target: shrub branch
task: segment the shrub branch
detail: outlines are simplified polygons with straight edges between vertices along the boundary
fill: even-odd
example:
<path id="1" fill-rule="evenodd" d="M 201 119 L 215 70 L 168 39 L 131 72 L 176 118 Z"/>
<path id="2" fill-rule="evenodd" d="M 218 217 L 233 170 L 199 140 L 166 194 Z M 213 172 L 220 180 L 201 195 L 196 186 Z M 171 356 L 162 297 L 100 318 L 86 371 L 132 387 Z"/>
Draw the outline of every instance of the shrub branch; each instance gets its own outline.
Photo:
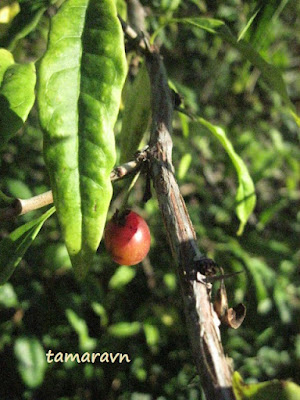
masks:
<path id="1" fill-rule="evenodd" d="M 204 258 L 197 246 L 196 235 L 184 201 L 175 178 L 172 160 L 172 140 L 171 136 L 173 112 L 175 108 L 175 101 L 173 92 L 169 89 L 166 71 L 158 49 L 153 46 L 150 48 L 135 31 L 122 21 L 125 34 L 128 40 L 134 40 L 140 52 L 145 55 L 151 86 L 152 108 L 152 123 L 149 147 L 150 171 L 173 257 L 177 264 L 180 284 L 192 352 L 194 359 L 207 400 L 235 400 L 232 388 L 232 369 L 226 357 L 222 346 L 219 328 L 220 322 L 213 308 L 211 301 L 211 284 L 207 283 L 206 277 L 198 272 L 194 273 L 197 269 L 199 261 Z"/>

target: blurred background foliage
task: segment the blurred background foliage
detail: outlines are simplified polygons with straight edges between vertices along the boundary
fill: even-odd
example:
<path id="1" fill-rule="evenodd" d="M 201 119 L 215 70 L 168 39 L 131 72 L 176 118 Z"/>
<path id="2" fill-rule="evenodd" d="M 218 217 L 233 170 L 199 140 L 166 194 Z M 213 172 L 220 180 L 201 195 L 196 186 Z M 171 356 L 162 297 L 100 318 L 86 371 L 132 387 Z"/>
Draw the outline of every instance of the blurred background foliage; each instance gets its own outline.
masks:
<path id="1" fill-rule="evenodd" d="M 241 237 L 236 236 L 238 221 L 235 215 L 235 193 L 237 185 L 235 170 L 226 153 L 214 137 L 202 126 L 177 113 L 174 119 L 174 163 L 178 180 L 197 234 L 200 249 L 228 272 L 243 270 L 246 272 L 226 281 L 230 306 L 242 301 L 247 307 L 247 316 L 239 330 L 221 329 L 224 349 L 247 383 L 277 378 L 288 379 L 300 384 L 300 334 L 299 235 L 300 228 L 299 193 L 300 164 L 299 130 L 278 95 L 268 89 L 260 77 L 259 71 L 243 60 L 236 50 L 216 36 L 189 26 L 172 24 L 161 30 L 157 37 L 170 79 L 184 98 L 184 105 L 193 112 L 215 124 L 224 127 L 237 152 L 247 164 L 256 187 L 257 205 Z M 63 244 L 55 215 L 48 220 L 8 283 L 0 287 L 0 400 L 26 399 L 51 400 L 115 399 L 126 400 L 203 399 L 190 351 L 175 266 L 171 257 L 155 196 L 144 205 L 142 201 L 145 182 L 140 178 L 131 197 L 132 207 L 146 218 L 151 228 L 152 244 L 149 256 L 142 264 L 132 267 L 117 266 L 110 260 L 101 242 L 95 263 L 86 281 L 80 284 L 75 281 L 66 250 Z M 152 33 L 170 17 L 204 16 L 224 20 L 237 37 L 261 5 L 261 8 L 245 36 L 267 61 L 278 67 L 286 83 L 290 97 L 300 114 L 300 3 L 296 1 L 279 1 L 261 2 L 234 0 L 221 1 L 143 0 L 147 15 L 147 29 Z M 38 125 L 37 110 L 33 109 L 25 126 L 1 153 L 0 188 L 7 195 L 27 198 L 50 189 L 42 154 L 42 134 Z M 17 43 L 14 49 L 14 56 L 17 62 L 35 61 L 44 53 L 49 23 L 48 17 L 54 9 L 52 4 L 31 32 Z M 45 363 L 44 354 L 49 348 L 54 352 L 97 352 L 128 353 L 132 362 L 109 364 Z M 0 16 L 0 35 L 5 38 L 18 5 L 16 1 L 1 1 Z M 1 223 L 0 236 L 4 237 L 18 226 L 40 215 L 42 211 L 35 211 L 10 222 Z M 117 206 L 122 183 L 116 183 L 111 215 Z M 30 10 L 35 13 L 55 2 L 38 1 L 39 7 Z M 117 146 L 120 140 L 122 110 L 116 128 Z M 3 9 L 11 5 L 11 15 L 5 21 Z M 19 0 L 21 8 L 29 2 Z"/>

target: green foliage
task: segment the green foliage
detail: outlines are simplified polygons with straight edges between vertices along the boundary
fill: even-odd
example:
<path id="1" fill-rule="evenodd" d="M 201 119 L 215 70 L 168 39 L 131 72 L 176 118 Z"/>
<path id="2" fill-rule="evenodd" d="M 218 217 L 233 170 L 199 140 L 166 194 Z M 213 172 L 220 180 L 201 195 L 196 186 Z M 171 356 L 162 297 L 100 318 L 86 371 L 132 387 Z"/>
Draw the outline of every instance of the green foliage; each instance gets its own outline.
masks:
<path id="1" fill-rule="evenodd" d="M 215 260 L 227 272 L 246 271 L 225 281 L 230 305 L 242 302 L 247 306 L 247 316 L 238 330 L 221 327 L 221 338 L 226 353 L 233 361 L 234 367 L 245 379 L 236 381 L 243 394 L 283 388 L 281 382 L 293 381 L 299 384 L 300 341 L 299 326 L 300 297 L 299 266 L 299 208 L 300 156 L 298 127 L 287 113 L 282 96 L 265 84 L 258 69 L 243 61 L 237 48 L 220 37 L 196 26 L 181 23 L 169 25 L 159 32 L 156 41 L 160 47 L 169 79 L 184 98 L 183 105 L 215 127 L 224 127 L 227 139 L 247 167 L 254 183 L 257 201 L 241 237 L 235 235 L 239 221 L 235 214 L 237 182 L 234 164 L 207 127 L 181 113 L 175 113 L 173 124 L 173 159 L 180 188 L 195 228 L 200 249 Z M 142 201 L 145 183 L 142 173 L 130 195 L 133 208 L 144 215 L 151 227 L 152 244 L 148 259 L 142 264 L 132 268 L 117 266 L 111 262 L 101 243 L 85 281 L 79 282 L 75 279 L 56 215 L 48 219 L 24 255 L 9 281 L 0 286 L 0 399 L 115 399 L 204 400 L 196 370 L 191 357 L 177 273 L 168 245 L 155 195 L 144 205 Z M 38 120 L 38 109 L 34 106 L 18 134 L 11 138 L 1 153 L 0 184 L 1 207 L 7 207 L 13 200 L 12 196 L 28 197 L 47 191 L 50 185 L 42 154 L 42 135 Z M 300 38 L 300 4 L 289 1 L 281 12 L 280 8 L 273 8 L 273 18 L 263 20 L 260 37 L 265 41 L 254 46 L 263 59 L 280 71 L 291 100 L 299 111 L 300 80 L 297 66 Z M 201 1 L 141 1 L 148 8 L 147 29 L 152 33 L 171 18 L 208 18 L 225 22 L 236 39 L 245 28 L 243 39 L 250 45 L 260 19 L 259 12 L 251 19 L 260 3 Z M 127 363 L 52 363 L 42 367 L 30 344 L 37 340 L 42 356 L 50 349 L 55 353 L 82 353 L 88 348 L 100 353 L 127 353 L 131 361 Z M 39 25 L 19 41 L 12 54 L 17 63 L 28 63 L 43 57 L 48 31 L 48 16 L 56 13 L 56 6 L 40 17 Z M 3 251 L 1 257 L 13 256 L 14 251 L 3 246 L 15 228 L 40 217 L 43 211 L 36 211 L 19 217 L 16 221 L 1 221 L 0 234 Z M 119 206 L 122 184 L 116 182 L 114 186 L 111 213 Z M 118 145 L 122 140 L 123 109 L 114 128 Z M 0 52 L 0 71 L 13 63 L 12 57 Z M 20 340 L 27 343 L 22 360 L 16 357 L 14 349 Z M 10 28 L 13 22 L 0 25 L 0 36 Z M 27 5 L 39 7 L 42 3 L 28 0 Z M 25 364 L 32 377 L 30 382 L 25 374 Z M 21 233 L 20 242 L 32 231 Z M 41 386 L 29 385 L 38 378 Z M 273 392 L 268 398 L 278 398 Z M 297 388 L 290 382 L 285 386 Z M 21 365 L 24 373 L 17 372 Z"/>
<path id="2" fill-rule="evenodd" d="M 120 145 L 120 163 L 126 162 L 132 159 L 135 152 L 139 149 L 141 141 L 147 128 L 149 122 L 151 106 L 150 101 L 150 82 L 145 63 L 143 64 L 138 73 L 133 83 L 127 82 L 128 88 L 126 88 L 125 105 L 124 114 L 122 120 L 122 127 Z"/>
<path id="3" fill-rule="evenodd" d="M 241 235 L 248 220 L 255 206 L 256 201 L 255 190 L 254 185 L 247 168 L 245 164 L 241 158 L 237 155 L 230 141 L 227 137 L 225 131 L 221 127 L 213 125 L 201 117 L 196 120 L 203 125 L 210 130 L 210 131 L 220 142 L 229 156 L 236 170 L 238 177 L 239 185 L 237 190 L 236 199 L 237 206 L 236 207 L 236 212 L 238 217 L 240 221 L 240 225 L 237 234 Z"/>
<path id="4" fill-rule="evenodd" d="M 263 78 L 270 88 L 279 94 L 285 102 L 299 127 L 300 125 L 300 117 L 295 113 L 295 108 L 288 95 L 286 86 L 278 69 L 273 65 L 264 60 L 256 50 L 250 44 L 243 40 L 236 39 L 226 24 L 222 21 L 216 19 L 196 17 L 192 18 L 172 19 L 166 23 L 182 23 L 191 25 L 207 31 L 212 34 L 218 35 L 238 50 L 245 59 L 251 62 L 254 66 L 258 68 L 261 73 Z"/>
<path id="5" fill-rule="evenodd" d="M 52 208 L 42 215 L 42 216 L 23 225 L 18 228 L 11 233 L 0 242 L 0 285 L 6 282 L 10 277 L 21 260 L 25 253 L 32 243 L 38 234 L 45 221 L 54 213 L 55 210 L 53 206 Z"/>
<path id="6" fill-rule="evenodd" d="M 26 386 L 31 388 L 35 388 L 41 385 L 43 381 L 46 368 L 46 363 L 44 350 L 41 344 L 38 339 L 34 338 L 24 337 L 19 337 L 16 341 L 14 346 L 14 350 L 15 356 L 18 361 L 18 370 Z"/>
<path id="7" fill-rule="evenodd" d="M 1 141 L 0 148 L 1 150 L 6 143 L 23 125 L 26 120 L 35 100 L 35 95 L 34 91 L 36 82 L 35 67 L 33 63 L 25 64 L 15 64 L 12 55 L 4 49 L 0 49 L 1 64 L 0 71 L 0 108 L 1 112 L 0 117 L 0 137 Z"/>
<path id="8" fill-rule="evenodd" d="M 66 315 L 70 323 L 70 324 L 74 329 L 78 335 L 79 341 L 79 346 L 80 350 L 85 351 L 90 351 L 94 350 L 96 345 L 96 341 L 95 339 L 90 337 L 88 332 L 88 328 L 85 320 L 79 317 L 73 310 L 69 309 L 66 310 Z"/>
<path id="9" fill-rule="evenodd" d="M 86 274 L 101 239 L 112 192 L 110 173 L 115 161 L 115 154 L 113 130 L 118 112 L 121 92 L 126 70 L 121 28 L 116 13 L 114 1 L 108 0 L 100 4 L 96 1 L 79 0 L 68 0 L 62 6 L 58 13 L 53 17 L 50 32 L 48 48 L 40 66 L 38 95 L 41 123 L 44 130 L 44 149 L 45 159 L 51 179 L 54 201 L 67 248 L 77 276 L 82 279 Z"/>
<path id="10" fill-rule="evenodd" d="M 120 322 L 109 326 L 108 331 L 112 336 L 119 337 L 130 337 L 136 335 L 141 329 L 141 323 L 137 322 Z"/>
<path id="11" fill-rule="evenodd" d="M 0 39 L 0 46 L 5 47 L 12 51 L 13 51 L 17 44 L 19 40 L 23 38 L 28 35 L 31 31 L 35 29 L 41 18 L 43 14 L 51 4 L 54 4 L 58 0 L 39 0 L 35 1 L 29 0 L 19 0 L 20 7 L 20 11 L 18 15 L 14 18 L 12 23 L 3 38 Z"/>
<path id="12" fill-rule="evenodd" d="M 272 398 L 276 398 L 276 400 L 296 400 L 300 398 L 300 387 L 292 382 L 275 380 L 267 382 L 262 383 L 245 385 L 242 380 L 239 374 L 235 371 L 233 382 L 233 386 L 235 395 L 238 400 L 245 400 L 249 399 L 258 400 L 268 400 Z"/>
<path id="13" fill-rule="evenodd" d="M 111 278 L 109 282 L 109 287 L 112 289 L 120 289 L 124 287 L 126 285 L 135 277 L 136 273 L 135 269 L 128 266 L 120 266 L 115 272 L 113 276 Z"/>

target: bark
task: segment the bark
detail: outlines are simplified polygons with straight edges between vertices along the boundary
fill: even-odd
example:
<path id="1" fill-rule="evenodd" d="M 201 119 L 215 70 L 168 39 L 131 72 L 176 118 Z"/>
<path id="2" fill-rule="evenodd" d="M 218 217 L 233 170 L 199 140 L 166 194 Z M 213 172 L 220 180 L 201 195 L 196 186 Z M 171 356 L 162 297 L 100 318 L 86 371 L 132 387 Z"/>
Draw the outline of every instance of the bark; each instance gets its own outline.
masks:
<path id="1" fill-rule="evenodd" d="M 153 183 L 157 196 L 168 239 L 174 259 L 177 264 L 179 277 L 192 353 L 207 400 L 231 400 L 235 399 L 232 389 L 232 371 L 224 353 L 221 341 L 219 327 L 219 321 L 211 303 L 210 292 L 211 287 L 209 283 L 205 283 L 205 276 L 197 275 L 200 279 L 195 279 L 193 271 L 197 270 L 197 260 L 203 257 L 197 246 L 195 232 L 173 172 L 172 157 L 172 121 L 174 106 L 174 96 L 169 88 L 165 69 L 159 53 L 154 49 L 146 55 L 146 61 L 151 84 L 152 98 L 152 123 L 150 143 L 150 169 Z"/>

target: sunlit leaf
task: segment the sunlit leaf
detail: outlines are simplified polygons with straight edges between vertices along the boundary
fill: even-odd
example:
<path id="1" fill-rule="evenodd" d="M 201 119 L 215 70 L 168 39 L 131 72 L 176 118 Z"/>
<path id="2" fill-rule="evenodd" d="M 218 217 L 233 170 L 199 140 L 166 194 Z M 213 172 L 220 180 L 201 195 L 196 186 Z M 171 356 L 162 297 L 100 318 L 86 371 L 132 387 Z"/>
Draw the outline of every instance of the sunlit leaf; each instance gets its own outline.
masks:
<path id="1" fill-rule="evenodd" d="M 36 80 L 35 66 L 32 62 L 28 64 L 11 64 L 4 72 L 0 87 L 0 149 L 4 146 L 9 139 L 21 128 L 26 120 L 35 100 L 35 92 L 34 92 Z M 5 62 L 6 66 L 11 61 L 6 53 Z M 3 65 L 0 69 L 0 79 L 3 72 Z"/>
<path id="2" fill-rule="evenodd" d="M 150 323 L 146 322 L 143 326 L 147 344 L 151 347 L 154 346 L 156 346 L 159 342 L 160 338 L 160 334 L 159 330 L 157 326 Z"/>
<path id="3" fill-rule="evenodd" d="M 26 36 L 35 29 L 41 18 L 44 13 L 50 5 L 58 1 L 56 0 L 41 0 L 37 1 L 27 0 L 19 0 L 20 10 L 18 14 L 13 20 L 8 30 L 5 35 L 0 41 L 0 45 L 7 48 L 12 51 L 13 51 L 17 44 L 19 40 Z"/>
<path id="4" fill-rule="evenodd" d="M 108 327 L 108 331 L 112 336 L 119 337 L 128 337 L 133 336 L 140 332 L 142 326 L 140 322 L 119 322 Z"/>
<path id="5" fill-rule="evenodd" d="M 14 352 L 16 357 L 18 361 L 17 367 L 20 374 L 25 385 L 31 388 L 35 388 L 41 385 L 44 379 L 45 372 L 47 367 L 45 352 L 41 344 L 38 339 L 34 338 L 24 337 L 18 337 L 15 343 Z"/>
<path id="6" fill-rule="evenodd" d="M 236 196 L 236 213 L 240 221 L 240 225 L 237 234 L 240 235 L 243 233 L 244 227 L 254 209 L 256 202 L 256 198 L 254 185 L 250 175 L 248 171 L 247 167 L 244 162 L 236 153 L 230 141 L 227 137 L 224 129 L 218 126 L 212 124 L 202 118 L 197 118 L 197 121 L 207 128 L 218 139 L 229 156 L 234 166 L 238 176 L 238 183 L 239 183 Z"/>
<path id="7" fill-rule="evenodd" d="M 97 343 L 96 339 L 90 337 L 89 334 L 88 327 L 86 321 L 78 316 L 73 310 L 69 309 L 66 310 L 66 315 L 70 324 L 76 332 L 78 336 L 79 340 L 79 346 L 81 350 L 86 351 L 90 351 L 94 349 Z"/>
<path id="8" fill-rule="evenodd" d="M 252 15 L 249 19 L 245 27 L 243 28 L 238 37 L 238 41 L 239 41 L 244 38 L 244 37 L 246 33 L 250 28 L 259 11 L 259 9 L 257 9 Z"/>
<path id="9" fill-rule="evenodd" d="M 109 287 L 112 289 L 119 289 L 123 287 L 129 283 L 135 277 L 136 273 L 136 269 L 128 266 L 119 266 L 111 278 L 109 282 Z"/>
<path id="10" fill-rule="evenodd" d="M 300 396 L 300 387 L 294 383 L 289 381 L 284 381 L 274 380 L 261 383 L 245 384 L 242 379 L 238 372 L 235 372 L 233 376 L 233 387 L 235 396 L 237 400 L 268 400 L 272 399 L 281 400 L 299 400 Z"/>
<path id="11" fill-rule="evenodd" d="M 78 279 L 85 278 L 101 240 L 112 193 L 110 174 L 115 162 L 115 145 L 113 129 L 118 115 L 122 88 L 125 78 L 127 66 L 125 55 L 123 33 L 117 15 L 116 7 L 113 0 L 66 0 L 52 19 L 47 50 L 41 61 L 39 71 L 38 99 L 40 120 L 44 133 L 44 159 L 49 172 L 55 207 L 65 243 Z"/>
<path id="12" fill-rule="evenodd" d="M 18 301 L 17 296 L 12 285 L 9 283 L 5 283 L 4 285 L 0 287 L 0 306 L 3 306 L 7 308 L 13 307 L 17 307 L 18 305 Z"/>
<path id="13" fill-rule="evenodd" d="M 190 153 L 185 153 L 187 154 L 184 154 L 180 161 L 178 169 L 178 178 L 181 180 L 185 178 L 187 172 L 188 172 L 190 165 L 192 161 L 192 157 Z"/>

